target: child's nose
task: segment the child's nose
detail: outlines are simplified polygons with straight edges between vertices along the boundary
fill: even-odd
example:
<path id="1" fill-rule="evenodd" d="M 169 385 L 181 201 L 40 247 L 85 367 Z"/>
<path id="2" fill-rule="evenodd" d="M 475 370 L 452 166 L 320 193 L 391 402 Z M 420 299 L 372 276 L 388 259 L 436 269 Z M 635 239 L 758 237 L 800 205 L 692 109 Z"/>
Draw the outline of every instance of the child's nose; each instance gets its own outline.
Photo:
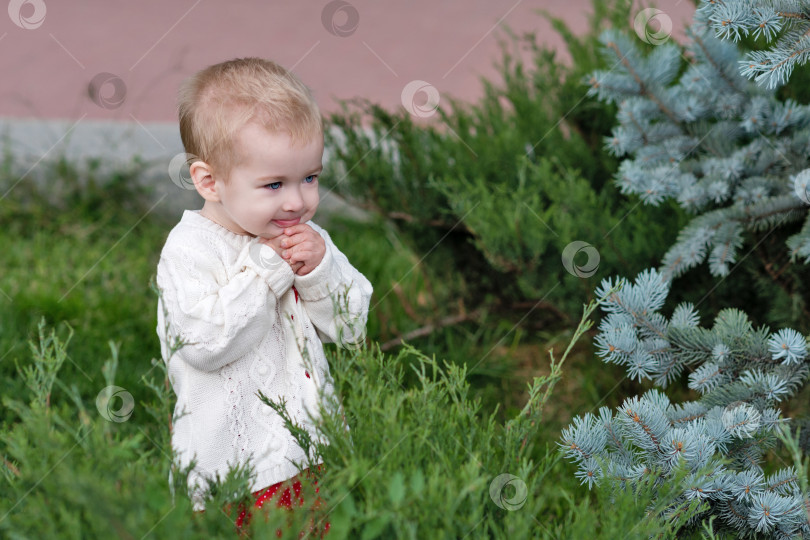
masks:
<path id="1" fill-rule="evenodd" d="M 294 212 L 299 211 L 303 206 L 303 199 L 300 193 L 296 190 L 291 190 L 285 200 L 283 207 L 285 211 Z"/>

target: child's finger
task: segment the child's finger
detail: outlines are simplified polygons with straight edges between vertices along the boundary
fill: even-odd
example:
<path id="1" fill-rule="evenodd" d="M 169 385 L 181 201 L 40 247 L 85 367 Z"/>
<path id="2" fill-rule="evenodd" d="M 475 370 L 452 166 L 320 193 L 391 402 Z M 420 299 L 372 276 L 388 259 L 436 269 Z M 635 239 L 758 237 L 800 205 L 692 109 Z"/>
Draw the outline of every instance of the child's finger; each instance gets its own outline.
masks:
<path id="1" fill-rule="evenodd" d="M 297 260 L 303 260 L 313 255 L 313 251 L 310 249 L 308 249 L 302 245 L 298 245 L 295 249 L 287 249 L 287 251 L 297 257 Z"/>
<path id="2" fill-rule="evenodd" d="M 309 225 L 302 223 L 300 223 L 295 225 L 285 228 L 284 233 L 290 236 L 299 233 L 304 232 L 311 229 Z"/>
<path id="3" fill-rule="evenodd" d="M 286 258 L 287 262 L 292 266 L 296 264 L 302 264 L 306 261 L 297 254 L 292 254 Z"/>
<path id="4" fill-rule="evenodd" d="M 303 254 L 300 251 L 296 250 L 287 249 L 281 252 L 283 253 L 280 255 L 290 263 L 298 262 L 303 261 L 306 257 L 301 255 Z"/>
<path id="5" fill-rule="evenodd" d="M 301 261 L 305 263 L 308 261 L 312 260 L 313 256 L 313 252 L 298 252 L 300 253 L 296 253 L 296 259 L 297 261 Z"/>
<path id="6" fill-rule="evenodd" d="M 308 227 L 304 228 L 306 229 L 300 230 L 295 230 L 285 236 L 284 240 L 292 245 L 307 241 L 314 241 L 319 235 L 315 231 Z"/>
<path id="7" fill-rule="evenodd" d="M 280 243 L 281 247 L 288 248 L 299 244 L 307 240 L 306 236 L 299 233 L 294 235 L 283 238 Z"/>

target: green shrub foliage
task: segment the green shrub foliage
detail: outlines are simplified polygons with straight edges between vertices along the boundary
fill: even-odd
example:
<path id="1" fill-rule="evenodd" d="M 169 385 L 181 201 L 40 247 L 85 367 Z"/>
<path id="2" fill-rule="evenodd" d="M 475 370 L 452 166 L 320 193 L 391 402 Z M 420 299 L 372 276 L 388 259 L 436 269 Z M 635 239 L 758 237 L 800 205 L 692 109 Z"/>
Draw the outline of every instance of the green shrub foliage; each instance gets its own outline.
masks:
<path id="1" fill-rule="evenodd" d="M 668 215 L 625 199 L 607 180 L 616 171 L 616 160 L 603 148 L 602 139 L 609 131 L 616 107 L 587 96 L 581 81 L 584 74 L 605 64 L 596 53 L 598 30 L 606 24 L 625 24 L 631 1 L 595 2 L 590 34 L 576 38 L 560 20 L 550 19 L 566 42 L 574 64 L 560 62 L 555 51 L 541 48 L 532 34 L 503 41 L 503 59 L 498 67 L 503 83 L 498 85 L 484 80 L 484 96 L 475 104 L 466 104 L 444 95 L 433 117 L 423 120 L 403 108 L 392 112 L 362 100 L 343 103 L 343 111 L 330 116 L 329 148 L 335 149 L 325 183 L 345 198 L 390 220 L 430 270 L 464 280 L 458 297 L 472 310 L 492 300 L 503 309 L 519 309 L 542 300 L 545 309 L 537 310 L 559 320 L 562 315 L 573 320 L 600 278 L 616 272 L 637 272 L 655 262 L 657 246 L 674 240 L 674 232 L 686 222 L 687 214 L 672 203 Z M 567 248 L 576 256 L 568 269 L 561 259 Z M 531 65 L 522 59 L 527 53 L 531 58 Z"/>
<path id="2" fill-rule="evenodd" d="M 365 346 L 352 350 L 331 349 L 329 353 L 341 406 L 324 410 L 319 424 L 328 444 L 317 443 L 316 456 L 323 459 L 325 470 L 318 474 L 320 493 L 310 483 L 302 482 L 302 497 L 308 501 L 323 496 L 324 506 L 318 511 L 270 512 L 266 523 L 255 509 L 245 537 L 260 538 L 296 538 L 313 524 L 320 530 L 330 521 L 329 538 L 578 538 L 586 531 L 608 538 L 674 538 L 674 532 L 703 504 L 700 500 L 677 502 L 677 482 L 651 478 L 632 494 L 608 484 L 596 489 L 597 498 L 574 501 L 563 487 L 548 488 L 559 460 L 553 444 L 537 449 L 543 411 L 561 374 L 561 367 L 574 343 L 592 324 L 588 319 L 596 304 L 589 304 L 567 350 L 558 361 L 552 356 L 551 373 L 528 383 L 530 397 L 524 408 L 504 422 L 495 421 L 497 410 L 482 410 L 480 399 L 471 399 L 465 367 L 435 360 L 406 345 L 393 356 Z M 111 357 L 103 366 L 105 388 L 90 404 L 81 395 L 82 379 L 63 381 L 72 327 L 66 339 L 46 331 L 44 318 L 39 325 L 39 339 L 30 340 L 31 361 L 17 371 L 29 389 L 28 396 L 2 396 L 3 407 L 18 413 L 19 421 L 0 433 L 4 462 L 0 506 L 0 535 L 4 538 L 235 538 L 236 501 L 250 499 L 248 479 L 254 474 L 250 463 L 234 467 L 211 483 L 206 494 L 206 512 L 194 515 L 186 484 L 191 467 L 180 469 L 169 440 L 174 398 L 165 361 L 156 358 L 141 380 L 154 394 L 148 402 L 137 401 L 119 385 L 119 346 L 110 340 Z M 282 399 L 263 396 L 281 414 L 300 445 L 309 446 L 306 431 L 291 421 Z M 677 509 L 668 520 L 648 514 L 652 491 L 658 493 L 657 503 Z M 174 341 L 171 352 L 184 345 Z M 352 431 L 345 429 L 343 414 Z"/>

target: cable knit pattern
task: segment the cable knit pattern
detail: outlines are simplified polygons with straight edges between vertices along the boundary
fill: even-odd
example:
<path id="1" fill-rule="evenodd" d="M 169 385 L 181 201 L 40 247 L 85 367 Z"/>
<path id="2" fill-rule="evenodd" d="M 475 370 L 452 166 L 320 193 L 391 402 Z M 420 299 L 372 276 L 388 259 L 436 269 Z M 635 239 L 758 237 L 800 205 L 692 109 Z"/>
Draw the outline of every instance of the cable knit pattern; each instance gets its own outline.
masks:
<path id="1" fill-rule="evenodd" d="M 306 276 L 297 276 L 274 249 L 249 236 L 236 234 L 201 215 L 199 210 L 186 210 L 178 224 L 169 233 L 158 263 L 156 282 L 161 292 L 157 328 L 162 354 L 176 398 L 172 439 L 181 466 L 186 467 L 196 456 L 196 464 L 187 481 L 195 512 L 204 509 L 203 491 L 216 473 L 223 479 L 229 467 L 252 460 L 256 472 L 250 487 L 254 491 L 294 477 L 307 456 L 286 429 L 280 416 L 258 398 L 258 390 L 274 401 L 284 396 L 290 416 L 321 441 L 306 413 L 318 420 L 318 390 L 334 400 L 334 388 L 321 342 L 341 343 L 351 326 L 365 328 L 373 286 L 335 246 L 326 230 L 311 221 L 307 222 L 325 240 L 326 252 L 321 263 Z M 169 359 L 169 344 L 178 338 L 186 343 Z M 344 306 L 344 312 L 335 314 L 336 305 Z"/>

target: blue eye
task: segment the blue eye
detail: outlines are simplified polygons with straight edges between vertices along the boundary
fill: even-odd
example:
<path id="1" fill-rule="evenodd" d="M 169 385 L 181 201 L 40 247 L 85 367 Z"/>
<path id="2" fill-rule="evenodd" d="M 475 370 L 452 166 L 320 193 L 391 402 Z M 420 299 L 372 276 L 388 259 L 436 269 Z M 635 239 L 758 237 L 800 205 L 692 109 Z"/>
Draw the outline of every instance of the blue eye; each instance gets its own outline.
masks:
<path id="1" fill-rule="evenodd" d="M 282 182 L 276 182 L 268 184 L 262 187 L 268 188 L 272 190 L 278 190 L 281 186 Z M 305 177 L 304 181 L 309 184 L 310 184 L 316 181 L 319 175 L 310 175 Z"/>

